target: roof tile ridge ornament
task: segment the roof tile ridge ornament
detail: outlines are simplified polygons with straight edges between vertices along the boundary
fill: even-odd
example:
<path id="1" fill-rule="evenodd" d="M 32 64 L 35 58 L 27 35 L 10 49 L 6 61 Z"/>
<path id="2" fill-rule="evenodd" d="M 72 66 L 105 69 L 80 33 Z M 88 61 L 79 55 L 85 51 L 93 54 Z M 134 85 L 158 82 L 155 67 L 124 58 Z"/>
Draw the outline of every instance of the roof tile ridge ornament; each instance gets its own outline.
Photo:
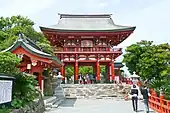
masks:
<path id="1" fill-rule="evenodd" d="M 19 33 L 17 41 L 28 43 L 28 40 L 27 42 L 26 37 L 23 33 Z"/>
<path id="2" fill-rule="evenodd" d="M 22 41 L 23 39 L 23 33 L 19 33 L 18 36 L 17 42 L 18 41 Z"/>
<path id="3" fill-rule="evenodd" d="M 62 18 L 111 18 L 111 15 L 113 14 L 64 14 L 58 13 L 58 15 L 60 16 L 60 20 Z"/>

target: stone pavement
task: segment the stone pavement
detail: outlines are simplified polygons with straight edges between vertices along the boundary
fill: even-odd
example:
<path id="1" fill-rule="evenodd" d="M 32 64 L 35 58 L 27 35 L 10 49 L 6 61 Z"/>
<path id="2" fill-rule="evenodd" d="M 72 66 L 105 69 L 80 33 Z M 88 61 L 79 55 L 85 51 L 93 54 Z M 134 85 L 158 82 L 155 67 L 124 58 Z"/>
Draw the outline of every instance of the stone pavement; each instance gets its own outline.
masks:
<path id="1" fill-rule="evenodd" d="M 132 109 L 131 102 L 131 101 L 118 100 L 112 99 L 68 99 L 61 103 L 61 105 L 57 108 L 53 108 L 49 111 L 44 112 L 46 113 L 134 113 Z M 144 110 L 143 102 L 139 101 L 139 107 L 138 112 L 141 113 L 145 113 Z M 151 110 L 151 112 L 149 113 L 156 113 Z"/>

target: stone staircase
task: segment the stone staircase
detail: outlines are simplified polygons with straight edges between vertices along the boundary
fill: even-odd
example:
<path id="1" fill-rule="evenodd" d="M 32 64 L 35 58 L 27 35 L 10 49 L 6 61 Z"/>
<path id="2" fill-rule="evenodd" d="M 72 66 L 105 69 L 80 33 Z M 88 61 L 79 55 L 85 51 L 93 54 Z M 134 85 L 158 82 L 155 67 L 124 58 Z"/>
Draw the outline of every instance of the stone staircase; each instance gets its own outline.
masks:
<path id="1" fill-rule="evenodd" d="M 62 84 L 63 90 L 64 88 L 64 93 L 66 98 L 76 98 L 81 99 L 79 98 L 92 99 L 121 99 L 125 97 L 128 93 L 130 89 L 130 86 L 128 85 L 124 85 L 108 84 Z"/>
<path id="2" fill-rule="evenodd" d="M 56 108 L 65 100 L 65 96 L 64 91 L 62 87 L 56 84 L 56 86 L 53 97 L 49 98 L 44 101 L 45 103 L 46 111 L 48 111 L 52 108 Z"/>

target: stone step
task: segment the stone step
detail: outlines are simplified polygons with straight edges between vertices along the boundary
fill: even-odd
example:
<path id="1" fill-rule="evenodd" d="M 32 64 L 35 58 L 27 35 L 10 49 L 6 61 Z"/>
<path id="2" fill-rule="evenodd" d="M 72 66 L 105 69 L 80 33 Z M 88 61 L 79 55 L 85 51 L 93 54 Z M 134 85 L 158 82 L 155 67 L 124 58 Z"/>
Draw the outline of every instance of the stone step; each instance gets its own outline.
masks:
<path id="1" fill-rule="evenodd" d="M 52 103 L 56 100 L 56 97 L 52 96 L 54 97 L 51 97 L 47 99 L 44 100 L 44 102 L 45 104 Z"/>
<path id="2" fill-rule="evenodd" d="M 71 97 L 80 98 L 78 99 L 83 98 L 101 98 L 99 99 L 104 98 L 119 98 L 119 99 L 124 97 L 127 93 L 128 95 L 128 91 L 130 91 L 130 86 L 119 85 L 113 84 L 62 84 L 63 90 L 64 88 L 64 93 L 66 97 Z"/>
<path id="3" fill-rule="evenodd" d="M 66 99 L 64 98 L 62 99 L 60 99 L 53 104 L 52 107 L 52 108 L 56 108 Z"/>

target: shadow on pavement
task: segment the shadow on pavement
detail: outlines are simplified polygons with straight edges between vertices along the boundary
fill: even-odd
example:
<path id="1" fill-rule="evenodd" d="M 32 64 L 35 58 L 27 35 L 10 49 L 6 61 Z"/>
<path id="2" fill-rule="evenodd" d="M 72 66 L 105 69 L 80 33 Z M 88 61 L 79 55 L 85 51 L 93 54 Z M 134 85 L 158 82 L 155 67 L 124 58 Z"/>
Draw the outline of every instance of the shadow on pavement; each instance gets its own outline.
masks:
<path id="1" fill-rule="evenodd" d="M 63 101 L 60 105 L 60 107 L 74 107 L 74 105 L 77 99 L 67 99 Z"/>
<path id="2" fill-rule="evenodd" d="M 139 110 L 136 112 L 143 112 L 145 110 Z"/>
<path id="3" fill-rule="evenodd" d="M 142 112 L 143 113 L 145 111 L 143 110 L 139 110 L 136 112 L 140 112 L 138 113 Z M 155 113 L 155 111 L 149 111 L 149 113 Z"/>

